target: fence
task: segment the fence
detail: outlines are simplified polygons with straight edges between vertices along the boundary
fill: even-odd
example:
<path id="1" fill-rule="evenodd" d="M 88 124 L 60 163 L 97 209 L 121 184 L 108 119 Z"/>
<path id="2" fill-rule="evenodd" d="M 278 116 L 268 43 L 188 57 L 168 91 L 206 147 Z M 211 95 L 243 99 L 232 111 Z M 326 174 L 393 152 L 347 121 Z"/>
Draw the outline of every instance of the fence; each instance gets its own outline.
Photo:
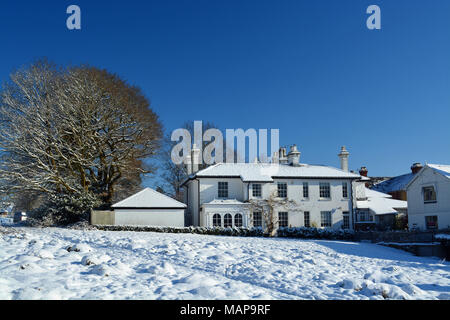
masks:
<path id="1" fill-rule="evenodd" d="M 90 221 L 92 225 L 107 225 L 111 226 L 115 224 L 115 216 L 114 211 L 105 211 L 91 210 Z"/>
<path id="2" fill-rule="evenodd" d="M 450 230 L 443 230 L 439 231 L 416 231 L 412 232 L 404 231 L 380 232 L 376 231 L 358 232 L 355 233 L 355 241 L 369 241 L 373 243 L 378 243 L 382 242 L 389 243 L 429 243 L 436 242 L 435 235 L 441 233 L 449 233 Z"/>

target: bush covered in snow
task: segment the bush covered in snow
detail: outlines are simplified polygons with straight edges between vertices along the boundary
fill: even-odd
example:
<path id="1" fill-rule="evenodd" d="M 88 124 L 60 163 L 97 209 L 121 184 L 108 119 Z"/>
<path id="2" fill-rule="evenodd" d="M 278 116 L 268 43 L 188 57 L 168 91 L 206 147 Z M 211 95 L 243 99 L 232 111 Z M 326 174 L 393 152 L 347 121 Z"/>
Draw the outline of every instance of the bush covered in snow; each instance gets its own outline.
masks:
<path id="1" fill-rule="evenodd" d="M 231 228 L 217 227 L 186 227 L 182 228 L 176 227 L 128 226 L 96 226 L 97 229 L 108 231 L 126 231 L 149 232 L 172 233 L 187 233 L 209 235 L 231 236 L 252 237 L 264 237 L 264 232 L 262 228 L 239 228 L 235 227 Z M 328 229 L 306 228 L 302 227 L 300 228 L 279 228 L 277 235 L 279 237 L 291 238 L 314 239 L 345 240 L 354 240 L 354 232 L 347 230 L 336 230 Z"/>
<path id="2" fill-rule="evenodd" d="M 235 227 L 231 228 L 215 227 L 167 227 L 145 226 L 95 226 L 97 229 L 107 231 L 124 231 L 147 232 L 172 233 L 186 233 L 208 235 L 235 236 L 250 237 L 254 237 L 263 236 L 263 232 L 262 228 L 239 228 Z"/>
<path id="3" fill-rule="evenodd" d="M 316 239 L 339 240 L 354 240 L 355 233 L 350 230 L 341 230 L 312 228 L 301 227 L 279 228 L 276 236 L 281 237 L 293 238 L 312 239 Z"/>

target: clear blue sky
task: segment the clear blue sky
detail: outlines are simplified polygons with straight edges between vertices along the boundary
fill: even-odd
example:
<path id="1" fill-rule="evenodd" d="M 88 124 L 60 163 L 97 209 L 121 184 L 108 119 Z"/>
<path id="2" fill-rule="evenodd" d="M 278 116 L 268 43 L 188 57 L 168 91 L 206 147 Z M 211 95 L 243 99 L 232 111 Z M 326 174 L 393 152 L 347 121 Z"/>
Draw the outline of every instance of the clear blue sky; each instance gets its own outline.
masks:
<path id="1" fill-rule="evenodd" d="M 120 1 L 27 1 L 17 0 L 2 3 L 0 10 L 0 80 L 4 81 L 14 69 L 41 57 L 63 64 L 88 63 L 117 73 L 133 84 L 140 86 L 152 102 L 152 108 L 158 113 L 168 133 L 187 120 L 211 121 L 221 128 L 279 128 L 281 145 L 297 144 L 302 152 L 302 162 L 339 166 L 337 154 L 341 145 L 346 145 L 350 152 L 350 166 L 354 171 L 363 165 L 368 167 L 370 175 L 394 175 L 406 173 L 413 162 L 450 163 L 450 0 L 404 0 L 386 1 L 344 0 L 340 1 L 310 0 L 254 0 Z M 66 30 L 66 7 L 71 4 L 80 5 L 82 12 L 82 31 Z M 366 27 L 366 8 L 372 4 L 380 5 L 382 12 L 382 31 L 369 31 Z"/>

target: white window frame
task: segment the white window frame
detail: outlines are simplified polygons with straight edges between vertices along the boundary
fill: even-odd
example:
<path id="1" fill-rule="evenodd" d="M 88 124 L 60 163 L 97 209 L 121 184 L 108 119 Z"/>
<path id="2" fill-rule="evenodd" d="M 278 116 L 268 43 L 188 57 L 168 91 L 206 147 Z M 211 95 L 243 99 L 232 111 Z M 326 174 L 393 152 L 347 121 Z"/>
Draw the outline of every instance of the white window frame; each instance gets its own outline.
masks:
<path id="1" fill-rule="evenodd" d="M 253 220 L 252 222 L 254 227 L 262 227 L 263 225 L 262 212 L 254 212 L 253 215 Z M 259 221 L 261 223 L 256 224 L 255 225 L 255 221 Z"/>
<path id="2" fill-rule="evenodd" d="M 305 199 L 309 199 L 309 183 L 307 182 L 303 182 L 303 198 Z"/>
<path id="3" fill-rule="evenodd" d="M 282 212 L 278 212 L 278 225 L 280 228 L 284 227 L 288 227 L 289 225 L 289 213 L 284 211 L 280 211 Z M 286 225 L 283 224 L 283 226 L 281 225 L 282 217 L 283 216 L 283 223 L 285 221 L 286 223 Z M 284 218 L 287 218 L 285 219 Z"/>
<path id="4" fill-rule="evenodd" d="M 255 198 L 261 198 L 262 196 L 262 184 L 257 183 L 253 183 L 252 186 L 252 196 Z"/>
<path id="5" fill-rule="evenodd" d="M 346 182 L 342 182 L 342 195 L 344 199 L 348 199 L 349 197 L 348 183 Z"/>
<path id="6" fill-rule="evenodd" d="M 239 213 L 236 213 L 234 216 L 234 226 L 237 227 L 243 227 L 243 214 Z M 240 221 L 240 225 L 238 225 L 237 221 Z M 238 218 L 239 216 L 239 220 Z"/>
<path id="7" fill-rule="evenodd" d="M 329 200 L 331 199 L 331 184 L 328 182 L 320 182 L 319 185 L 319 195 L 320 199 L 324 199 Z M 328 193 L 328 197 L 327 195 Z M 323 195 L 324 194 L 326 195 Z"/>
<path id="8" fill-rule="evenodd" d="M 332 226 L 332 212 L 330 211 L 321 211 L 321 227 L 324 228 L 331 228 Z"/>
<path id="9" fill-rule="evenodd" d="M 311 227 L 311 222 L 310 217 L 311 219 L 310 211 L 304 211 L 304 227 L 309 227 L 307 228 Z"/>
<path id="10" fill-rule="evenodd" d="M 423 199 L 425 204 L 432 203 L 436 203 L 437 201 L 437 194 L 436 187 L 433 185 L 422 186 L 422 191 Z M 426 189 L 430 189 L 430 187 L 433 191 L 434 195 L 434 199 L 428 200 L 426 200 L 425 195 L 426 195 L 425 190 Z"/>
<path id="11" fill-rule="evenodd" d="M 277 194 L 278 198 L 283 198 L 283 199 L 287 198 L 288 191 L 287 193 L 288 188 L 288 184 L 284 182 L 278 182 L 277 185 Z M 285 195 L 285 196 L 279 195 L 281 194 L 280 191 L 286 194 Z M 285 186 L 285 187 L 280 190 L 280 186 Z"/>
<path id="12" fill-rule="evenodd" d="M 223 199 L 228 198 L 229 194 L 229 189 L 228 182 L 225 182 L 222 181 L 218 182 L 218 197 L 219 199 Z M 226 193 L 226 196 L 224 196 L 222 195 Z M 226 188 L 223 187 L 226 186 Z"/>

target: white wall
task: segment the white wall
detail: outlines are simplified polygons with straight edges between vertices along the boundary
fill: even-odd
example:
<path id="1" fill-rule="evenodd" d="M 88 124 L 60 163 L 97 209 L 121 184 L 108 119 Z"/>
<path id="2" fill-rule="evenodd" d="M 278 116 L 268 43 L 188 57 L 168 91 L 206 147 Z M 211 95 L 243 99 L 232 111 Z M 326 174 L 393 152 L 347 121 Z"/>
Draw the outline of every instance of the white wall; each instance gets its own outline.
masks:
<path id="1" fill-rule="evenodd" d="M 424 230 L 426 229 L 425 218 L 427 216 L 438 216 L 438 227 L 441 229 L 450 227 L 450 180 L 437 173 L 430 168 L 425 167 L 412 183 L 407 190 L 408 208 L 408 223 L 410 230 L 415 223 L 418 228 Z M 437 203 L 424 203 L 422 188 L 427 186 L 435 186 Z"/>
<path id="2" fill-rule="evenodd" d="M 202 178 L 200 181 L 200 204 L 211 202 L 215 199 L 219 199 L 218 196 L 218 182 L 228 182 L 228 199 L 235 199 L 239 201 L 246 201 L 246 198 L 244 196 L 244 184 L 240 178 L 230 178 L 226 179 L 218 178 L 220 179 L 212 178 Z"/>
<path id="3" fill-rule="evenodd" d="M 115 209 L 115 225 L 128 226 L 154 226 L 177 227 L 184 227 L 184 209 Z"/>

